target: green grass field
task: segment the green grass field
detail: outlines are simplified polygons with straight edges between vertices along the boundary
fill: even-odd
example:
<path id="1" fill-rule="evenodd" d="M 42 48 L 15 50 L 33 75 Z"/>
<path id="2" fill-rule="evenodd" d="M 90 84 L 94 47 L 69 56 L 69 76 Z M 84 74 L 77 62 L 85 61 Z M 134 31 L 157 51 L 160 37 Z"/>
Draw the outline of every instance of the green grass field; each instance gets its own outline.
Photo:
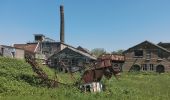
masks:
<path id="1" fill-rule="evenodd" d="M 113 77 L 109 80 L 103 78 L 102 81 L 105 85 L 106 86 L 106 90 L 102 92 L 98 93 L 81 93 L 81 91 L 76 87 L 70 87 L 60 86 L 57 88 L 49 88 L 43 84 L 41 84 L 40 79 L 37 78 L 35 73 L 33 73 L 33 72 L 30 65 L 21 60 L 20 60 L 5 58 L 0 57 L 0 100 L 170 100 L 170 73 L 159 74 L 155 73 L 122 73 L 122 74 L 119 80 L 117 80 Z M 63 73 L 58 73 L 57 76 L 59 81 L 61 82 L 65 82 L 69 84 L 71 84 L 75 81 L 70 78 L 70 75 Z M 46 67 L 42 67 L 48 74 L 50 78 L 55 78 L 54 71 Z"/>

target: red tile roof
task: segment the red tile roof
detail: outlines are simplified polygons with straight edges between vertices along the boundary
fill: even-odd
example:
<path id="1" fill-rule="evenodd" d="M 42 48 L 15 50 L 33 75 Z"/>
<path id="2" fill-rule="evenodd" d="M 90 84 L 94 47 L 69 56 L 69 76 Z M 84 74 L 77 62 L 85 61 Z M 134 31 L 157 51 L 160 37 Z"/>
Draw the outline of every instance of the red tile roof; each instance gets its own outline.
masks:
<path id="1" fill-rule="evenodd" d="M 29 52 L 34 53 L 35 49 L 37 45 L 38 44 L 14 44 L 14 47 L 17 48 L 24 49 L 24 50 Z"/>

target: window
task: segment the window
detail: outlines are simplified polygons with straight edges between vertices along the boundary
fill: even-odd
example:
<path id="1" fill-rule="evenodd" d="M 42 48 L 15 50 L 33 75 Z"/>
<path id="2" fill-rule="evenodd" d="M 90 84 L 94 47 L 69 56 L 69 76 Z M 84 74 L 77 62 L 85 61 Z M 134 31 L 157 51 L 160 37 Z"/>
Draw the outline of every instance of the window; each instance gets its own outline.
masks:
<path id="1" fill-rule="evenodd" d="M 64 58 L 60 61 L 66 66 L 70 65 L 69 64 L 69 60 L 66 58 Z"/>
<path id="2" fill-rule="evenodd" d="M 151 52 L 152 51 L 148 50 L 146 52 L 146 59 L 150 59 L 151 57 Z"/>
<path id="3" fill-rule="evenodd" d="M 136 64 L 134 65 L 132 65 L 131 69 L 130 67 L 130 71 L 132 71 L 137 72 L 141 70 L 140 66 Z"/>
<path id="4" fill-rule="evenodd" d="M 1 48 L 1 54 L 3 57 L 4 52 L 4 48 Z"/>
<path id="5" fill-rule="evenodd" d="M 143 50 L 135 50 L 134 53 L 135 57 L 143 57 Z"/>
<path id="6" fill-rule="evenodd" d="M 158 56 L 159 58 L 163 58 L 163 53 L 159 48 L 158 52 Z"/>
<path id="7" fill-rule="evenodd" d="M 154 68 L 153 64 L 150 64 L 149 68 L 150 66 L 150 71 L 153 71 L 154 69 Z"/>
<path id="8" fill-rule="evenodd" d="M 154 64 L 143 64 L 141 65 L 143 70 L 144 71 L 153 71 L 154 69 Z"/>
<path id="9" fill-rule="evenodd" d="M 77 62 L 78 63 L 76 59 L 72 59 L 72 63 L 71 61 L 72 65 L 71 63 L 72 66 L 77 66 Z"/>
<path id="10" fill-rule="evenodd" d="M 141 65 L 143 70 L 143 71 L 147 71 L 147 64 L 143 64 Z"/>
<path id="11" fill-rule="evenodd" d="M 11 52 L 13 59 L 15 56 L 15 52 Z"/>
<path id="12" fill-rule="evenodd" d="M 14 48 L 13 48 L 9 51 L 11 51 L 11 54 L 14 59 L 15 56 L 15 52 L 16 52 Z"/>

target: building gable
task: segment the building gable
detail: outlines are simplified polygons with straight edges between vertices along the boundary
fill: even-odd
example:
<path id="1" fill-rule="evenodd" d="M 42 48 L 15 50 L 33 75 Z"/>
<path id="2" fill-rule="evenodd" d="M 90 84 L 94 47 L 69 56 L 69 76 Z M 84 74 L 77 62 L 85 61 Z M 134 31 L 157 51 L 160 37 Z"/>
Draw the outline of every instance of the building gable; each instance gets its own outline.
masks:
<path id="1" fill-rule="evenodd" d="M 123 70 L 126 71 L 130 71 L 134 70 L 139 71 L 154 71 L 159 72 L 170 71 L 170 66 L 169 68 L 170 62 L 170 51 L 160 46 L 155 44 L 148 41 L 145 41 L 132 47 L 125 51 L 124 54 L 126 58 L 126 59 Z M 162 65 L 164 69 L 163 71 L 159 71 L 159 68 L 157 68 L 161 65 Z"/>
<path id="2" fill-rule="evenodd" d="M 93 56 L 78 50 L 74 48 L 68 47 L 66 47 L 66 48 L 60 51 L 53 54 L 50 58 L 53 57 L 62 57 L 60 56 L 65 57 L 72 57 L 83 58 L 95 60 L 97 59 Z"/>
<path id="3" fill-rule="evenodd" d="M 158 49 L 156 50 L 161 50 L 167 53 L 170 53 L 170 51 L 160 46 L 155 44 L 148 41 L 145 41 L 132 47 L 125 51 L 124 50 L 124 54 L 125 54 L 130 51 L 138 50 L 142 49 L 140 50 L 145 49 L 156 49 L 154 50 Z"/>

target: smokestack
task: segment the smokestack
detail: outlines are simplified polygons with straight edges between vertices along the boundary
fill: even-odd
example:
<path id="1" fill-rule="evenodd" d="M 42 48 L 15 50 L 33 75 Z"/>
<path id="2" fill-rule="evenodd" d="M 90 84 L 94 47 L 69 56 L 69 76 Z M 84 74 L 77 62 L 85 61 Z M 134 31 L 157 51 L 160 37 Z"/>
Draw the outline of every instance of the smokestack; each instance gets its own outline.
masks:
<path id="1" fill-rule="evenodd" d="M 64 43 L 64 6 L 62 5 L 60 5 L 60 42 Z"/>

